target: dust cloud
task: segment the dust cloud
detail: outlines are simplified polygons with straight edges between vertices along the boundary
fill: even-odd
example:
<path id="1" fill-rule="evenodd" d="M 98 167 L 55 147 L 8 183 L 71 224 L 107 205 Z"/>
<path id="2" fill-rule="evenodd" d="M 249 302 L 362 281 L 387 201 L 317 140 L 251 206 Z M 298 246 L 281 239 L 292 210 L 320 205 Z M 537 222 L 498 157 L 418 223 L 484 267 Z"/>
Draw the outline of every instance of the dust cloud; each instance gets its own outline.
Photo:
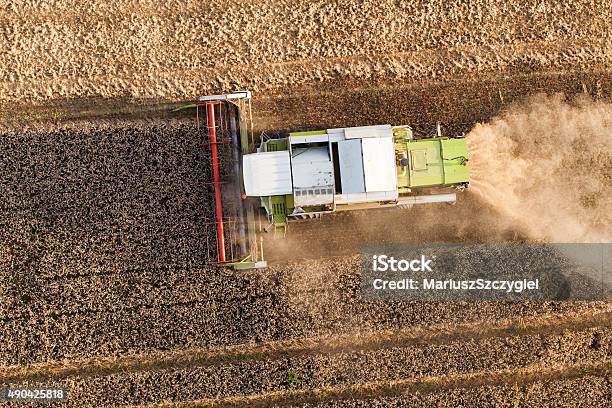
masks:
<path id="1" fill-rule="evenodd" d="M 612 104 L 581 97 L 574 101 L 566 101 L 563 95 L 557 94 L 552 96 L 538 95 L 511 107 L 505 112 L 488 123 L 476 125 L 467 137 L 470 150 L 470 162 L 472 169 L 471 191 L 495 207 L 510 220 L 527 230 L 532 239 L 549 242 L 612 242 L 612 231 L 610 220 L 612 212 Z"/>

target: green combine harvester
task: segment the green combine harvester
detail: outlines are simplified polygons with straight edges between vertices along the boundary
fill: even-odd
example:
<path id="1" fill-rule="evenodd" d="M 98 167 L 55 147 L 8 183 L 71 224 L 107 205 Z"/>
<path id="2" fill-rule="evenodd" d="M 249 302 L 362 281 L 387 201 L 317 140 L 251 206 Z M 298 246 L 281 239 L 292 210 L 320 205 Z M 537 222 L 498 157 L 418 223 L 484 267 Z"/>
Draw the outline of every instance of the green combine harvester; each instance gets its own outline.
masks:
<path id="1" fill-rule="evenodd" d="M 261 233 L 268 232 L 284 238 L 292 221 L 312 219 L 339 211 L 443 202 L 456 202 L 456 194 L 447 191 L 452 188 L 462 189 L 468 186 L 470 174 L 466 139 L 442 137 L 439 128 L 435 137 L 416 137 L 409 126 L 380 125 L 295 132 L 273 137 L 262 135 L 260 140 L 254 141 L 250 111 L 250 91 L 226 95 L 207 96 L 198 99 L 197 106 L 206 106 L 208 140 L 213 148 L 213 170 L 218 167 L 219 153 L 217 149 L 219 134 L 228 133 L 231 146 L 229 155 L 235 159 L 230 191 L 222 191 L 218 168 L 214 180 L 215 189 L 218 261 L 240 268 L 264 267 Z M 236 227 L 229 229 L 234 238 L 227 242 L 227 225 L 233 220 Z M 224 211 L 229 202 L 233 216 L 228 218 Z M 266 223 L 257 223 L 258 212 L 263 213 Z M 223 129 L 223 123 L 235 124 L 227 131 Z M 228 246 L 234 256 L 227 258 Z M 234 203 L 239 197 L 240 205 Z"/>

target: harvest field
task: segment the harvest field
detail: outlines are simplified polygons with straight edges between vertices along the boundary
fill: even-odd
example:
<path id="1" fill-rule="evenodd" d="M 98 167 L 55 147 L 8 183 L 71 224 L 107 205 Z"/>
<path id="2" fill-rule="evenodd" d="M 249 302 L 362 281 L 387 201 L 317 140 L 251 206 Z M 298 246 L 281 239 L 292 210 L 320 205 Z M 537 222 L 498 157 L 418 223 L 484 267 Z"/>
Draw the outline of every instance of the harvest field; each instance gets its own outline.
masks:
<path id="1" fill-rule="evenodd" d="M 590 195 L 576 196 L 601 236 L 610 237 L 612 84 L 612 2 L 608 1 L 346 1 L 264 0 L 204 2 L 194 1 L 0 1 L 0 215 L 0 389 L 9 386 L 58 386 L 68 390 L 67 406 L 259 406 L 607 406 L 612 394 L 612 301 L 488 302 L 376 302 L 360 299 L 360 249 L 362 242 L 519 242 L 543 239 L 499 206 L 468 189 L 454 206 L 436 204 L 405 209 L 358 211 L 291 226 L 287 242 L 268 245 L 269 269 L 238 272 L 209 264 L 215 227 L 207 223 L 214 211 L 209 162 L 191 110 L 171 111 L 199 95 L 251 89 L 255 131 L 302 130 L 387 123 L 412 125 L 417 131 L 433 132 L 439 120 L 445 133 L 469 133 L 477 123 L 488 123 L 541 94 L 539 101 L 562 99 L 567 106 L 597 106 L 596 126 L 578 128 L 602 130 L 602 142 L 582 156 L 593 175 Z M 554 148 L 554 140 L 542 139 L 543 150 Z"/>

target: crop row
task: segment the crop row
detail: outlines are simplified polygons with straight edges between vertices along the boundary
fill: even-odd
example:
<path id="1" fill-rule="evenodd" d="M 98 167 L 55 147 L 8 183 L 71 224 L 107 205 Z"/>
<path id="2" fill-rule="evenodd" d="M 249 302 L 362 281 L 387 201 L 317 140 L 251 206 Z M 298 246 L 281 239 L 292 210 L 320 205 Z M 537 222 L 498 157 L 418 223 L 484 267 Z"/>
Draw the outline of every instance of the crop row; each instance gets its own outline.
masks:
<path id="1" fill-rule="evenodd" d="M 136 404 L 237 397 L 279 391 L 295 390 L 300 391 L 334 387 L 346 387 L 373 382 L 388 382 L 410 379 L 440 377 L 534 367 L 541 369 L 578 365 L 596 365 L 608 360 L 611 348 L 609 327 L 544 335 L 524 335 L 455 341 L 445 344 L 423 344 L 416 346 L 353 351 L 349 349 L 331 354 L 321 353 L 287 356 L 280 352 L 275 356 L 242 360 L 227 359 L 213 365 L 205 364 L 179 368 L 120 371 L 110 374 L 91 373 L 83 377 L 69 377 L 51 383 L 67 388 L 73 405 L 88 406 Z"/>
<path id="2" fill-rule="evenodd" d="M 400 396 L 382 396 L 363 399 L 347 399 L 326 401 L 318 403 L 299 404 L 304 408 L 328 408 L 347 407 L 351 408 L 406 407 L 452 407 L 456 406 L 469 407 L 511 407 L 515 406 L 528 407 L 589 407 L 598 408 L 609 404 L 612 387 L 608 378 L 603 376 L 586 375 L 578 378 L 538 381 L 522 384 L 489 385 L 468 387 L 461 387 L 438 390 L 431 392 L 417 391 Z"/>

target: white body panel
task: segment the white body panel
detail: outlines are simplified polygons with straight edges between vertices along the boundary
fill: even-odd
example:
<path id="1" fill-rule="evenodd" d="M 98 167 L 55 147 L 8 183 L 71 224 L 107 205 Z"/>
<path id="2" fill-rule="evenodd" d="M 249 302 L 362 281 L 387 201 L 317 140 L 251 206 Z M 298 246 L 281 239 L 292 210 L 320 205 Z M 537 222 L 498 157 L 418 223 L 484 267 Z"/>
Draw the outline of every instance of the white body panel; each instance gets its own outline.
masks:
<path id="1" fill-rule="evenodd" d="M 237 91 L 237 92 L 230 94 L 211 95 L 199 97 L 198 101 L 202 102 L 207 101 L 228 100 L 239 99 L 251 99 L 251 91 Z"/>
<path id="2" fill-rule="evenodd" d="M 397 180 L 395 160 L 395 155 L 392 137 L 384 137 L 382 138 L 366 138 L 362 139 L 363 163 L 365 182 L 365 188 L 366 192 L 397 191 Z"/>
<path id="3" fill-rule="evenodd" d="M 293 187 L 291 177 L 291 167 L 289 151 L 279 151 L 277 152 L 263 152 L 245 155 L 243 157 L 243 172 L 245 192 L 249 196 L 261 196 L 293 194 Z"/>
<path id="4" fill-rule="evenodd" d="M 456 195 L 454 192 L 449 194 L 440 194 L 417 196 L 405 197 L 397 201 L 397 206 L 405 205 L 422 204 L 431 203 L 452 202 L 450 203 L 456 202 Z"/>
<path id="5" fill-rule="evenodd" d="M 296 206 L 304 206 L 322 204 L 329 204 L 333 202 L 334 184 L 333 165 L 329 156 L 329 152 L 327 147 L 312 147 L 308 148 L 298 148 L 292 150 L 291 164 L 294 192 L 294 202 Z"/>
<path id="6" fill-rule="evenodd" d="M 367 138 L 386 138 L 394 136 L 390 125 L 376 125 L 374 126 L 367 126 L 347 128 L 344 129 L 345 139 Z"/>
<path id="7" fill-rule="evenodd" d="M 296 136 L 291 136 L 290 139 L 290 143 L 292 144 L 305 143 L 324 142 L 328 142 L 329 138 L 329 135 L 325 134 L 320 134 L 322 135 L 318 135 Z"/>
<path id="8" fill-rule="evenodd" d="M 398 192 L 396 189 L 395 191 L 381 192 L 374 192 L 354 193 L 335 195 L 335 203 L 339 205 L 346 204 L 351 204 L 371 202 L 380 201 L 395 201 L 398 197 Z"/>
<path id="9" fill-rule="evenodd" d="M 336 142 L 341 140 L 345 140 L 344 132 L 337 132 L 337 133 L 325 135 L 303 136 L 291 136 L 290 141 L 291 145 L 302 143 L 325 142 Z"/>
<path id="10" fill-rule="evenodd" d="M 365 185 L 363 164 L 361 139 L 338 141 L 338 153 L 341 185 L 342 193 L 344 194 L 365 192 Z"/>

